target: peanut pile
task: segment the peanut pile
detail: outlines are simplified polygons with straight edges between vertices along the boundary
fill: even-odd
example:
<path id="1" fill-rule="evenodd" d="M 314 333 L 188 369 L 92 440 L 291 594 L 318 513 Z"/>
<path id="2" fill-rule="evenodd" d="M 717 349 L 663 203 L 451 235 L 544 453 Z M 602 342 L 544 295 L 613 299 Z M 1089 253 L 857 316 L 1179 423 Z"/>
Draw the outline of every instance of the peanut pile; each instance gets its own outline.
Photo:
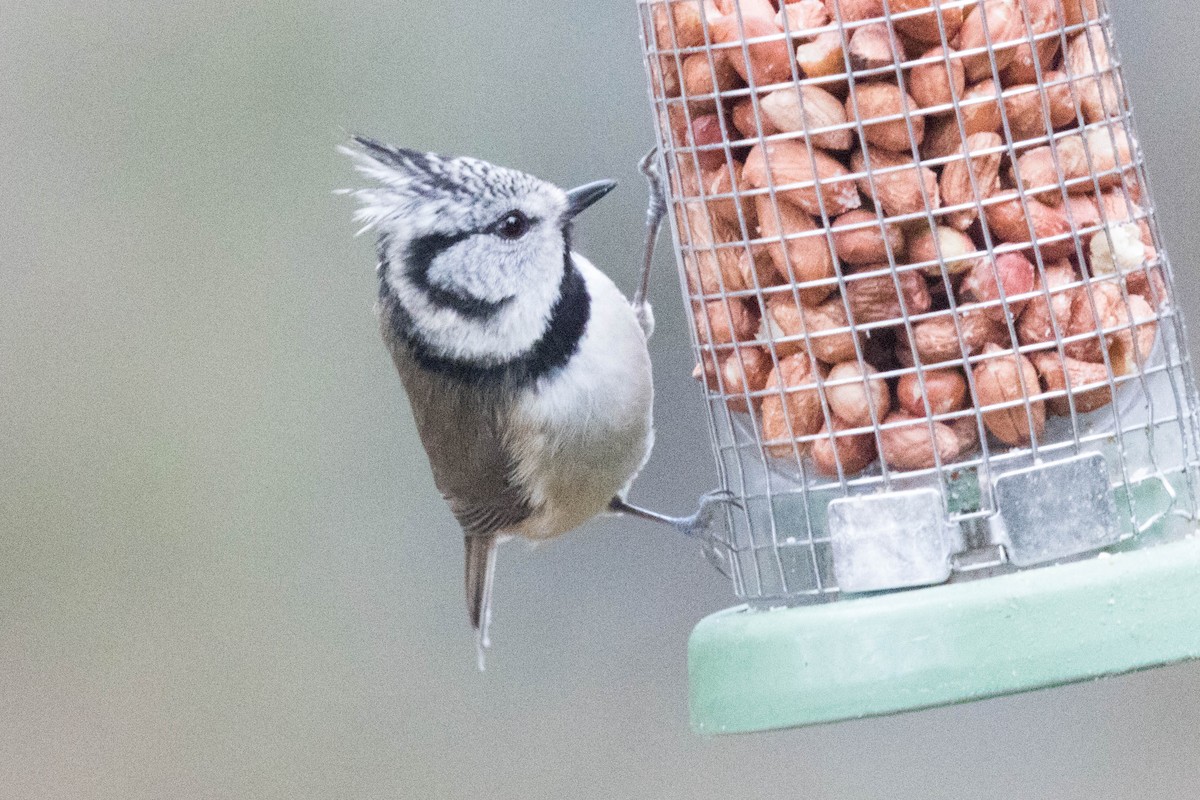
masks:
<path id="1" fill-rule="evenodd" d="M 987 434 L 993 446 L 1024 447 L 1041 439 L 1048 415 L 1081 415 L 1107 406 L 1122 383 L 1137 379 L 1156 342 L 1158 315 L 1168 298 L 1144 210 L 1123 95 L 1092 0 L 890 0 L 886 19 L 882 0 L 805 0 L 781 6 L 771 0 L 663 0 L 650 8 L 651 75 L 668 147 L 674 209 L 703 355 L 696 374 L 736 412 L 752 413 L 768 455 L 793 461 L 804 458 L 822 475 L 850 477 L 881 460 L 893 471 L 919 470 L 970 460 Z"/>

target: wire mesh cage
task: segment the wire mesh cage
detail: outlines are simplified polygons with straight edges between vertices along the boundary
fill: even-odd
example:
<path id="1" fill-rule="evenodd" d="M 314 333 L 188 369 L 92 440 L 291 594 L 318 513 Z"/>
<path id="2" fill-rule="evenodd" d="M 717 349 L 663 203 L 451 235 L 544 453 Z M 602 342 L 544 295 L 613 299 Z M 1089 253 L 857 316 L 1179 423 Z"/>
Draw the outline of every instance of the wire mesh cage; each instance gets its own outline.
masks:
<path id="1" fill-rule="evenodd" d="M 1198 511 L 1196 394 L 1170 268 L 1159 234 L 1106 6 L 1095 0 L 802 0 L 781 7 L 770 0 L 639 0 L 646 62 L 669 193 L 674 240 L 722 482 L 740 499 L 717 553 L 739 596 L 754 606 L 792 605 L 861 593 L 954 582 L 1168 540 L 1191 527 Z"/>

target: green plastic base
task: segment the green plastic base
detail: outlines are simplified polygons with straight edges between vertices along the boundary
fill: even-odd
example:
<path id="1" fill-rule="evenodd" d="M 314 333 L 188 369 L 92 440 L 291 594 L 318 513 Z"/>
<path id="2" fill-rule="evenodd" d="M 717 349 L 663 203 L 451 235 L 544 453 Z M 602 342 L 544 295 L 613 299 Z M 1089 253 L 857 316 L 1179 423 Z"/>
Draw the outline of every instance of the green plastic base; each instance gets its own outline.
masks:
<path id="1" fill-rule="evenodd" d="M 688 643 L 692 725 L 699 732 L 712 734 L 760 731 L 894 713 L 970 701 L 1134 671 L 1200 657 L 1200 540 L 1193 536 L 1179 542 L 976 581 L 852 599 L 822 605 L 760 611 L 737 607 L 707 617 L 695 628 Z"/>

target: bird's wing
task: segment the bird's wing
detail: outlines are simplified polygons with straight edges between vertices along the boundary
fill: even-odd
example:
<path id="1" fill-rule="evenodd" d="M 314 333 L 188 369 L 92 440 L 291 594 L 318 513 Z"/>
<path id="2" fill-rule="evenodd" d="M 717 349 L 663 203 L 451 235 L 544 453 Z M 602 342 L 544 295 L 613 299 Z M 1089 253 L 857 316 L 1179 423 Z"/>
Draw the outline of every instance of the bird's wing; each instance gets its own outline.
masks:
<path id="1" fill-rule="evenodd" d="M 406 372 L 401 370 L 421 439 L 431 465 L 436 484 L 467 537 L 490 536 L 515 528 L 533 513 L 528 497 L 513 481 L 513 460 L 504 440 L 505 409 L 499 404 L 467 387 L 456 386 L 415 368 Z"/>
<path id="2" fill-rule="evenodd" d="M 481 663 L 486 644 L 498 534 L 515 529 L 534 512 L 526 493 L 513 482 L 513 460 L 503 437 L 508 408 L 496 397 L 425 372 L 415 364 L 404 349 L 388 341 L 396 366 L 408 393 L 418 430 L 438 488 L 461 526 L 465 536 L 465 588 L 469 619 L 476 631 Z"/>

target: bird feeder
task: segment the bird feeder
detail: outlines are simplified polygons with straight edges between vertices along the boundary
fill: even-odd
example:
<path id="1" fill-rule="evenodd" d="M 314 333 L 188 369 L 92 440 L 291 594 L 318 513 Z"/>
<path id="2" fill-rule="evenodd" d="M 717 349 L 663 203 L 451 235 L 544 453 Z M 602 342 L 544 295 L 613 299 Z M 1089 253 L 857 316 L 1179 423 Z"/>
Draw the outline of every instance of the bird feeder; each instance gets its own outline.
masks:
<path id="1" fill-rule="evenodd" d="M 745 732 L 884 714 L 991 697 L 1200 657 L 1200 569 L 1197 398 L 1170 264 L 1161 243 L 1106 6 L 1095 0 L 803 0 L 781 7 L 770 0 L 639 0 L 646 63 L 682 284 L 721 482 L 739 501 L 707 549 L 744 604 L 702 620 L 690 637 L 689 660 L 693 725 L 702 732 Z"/>

